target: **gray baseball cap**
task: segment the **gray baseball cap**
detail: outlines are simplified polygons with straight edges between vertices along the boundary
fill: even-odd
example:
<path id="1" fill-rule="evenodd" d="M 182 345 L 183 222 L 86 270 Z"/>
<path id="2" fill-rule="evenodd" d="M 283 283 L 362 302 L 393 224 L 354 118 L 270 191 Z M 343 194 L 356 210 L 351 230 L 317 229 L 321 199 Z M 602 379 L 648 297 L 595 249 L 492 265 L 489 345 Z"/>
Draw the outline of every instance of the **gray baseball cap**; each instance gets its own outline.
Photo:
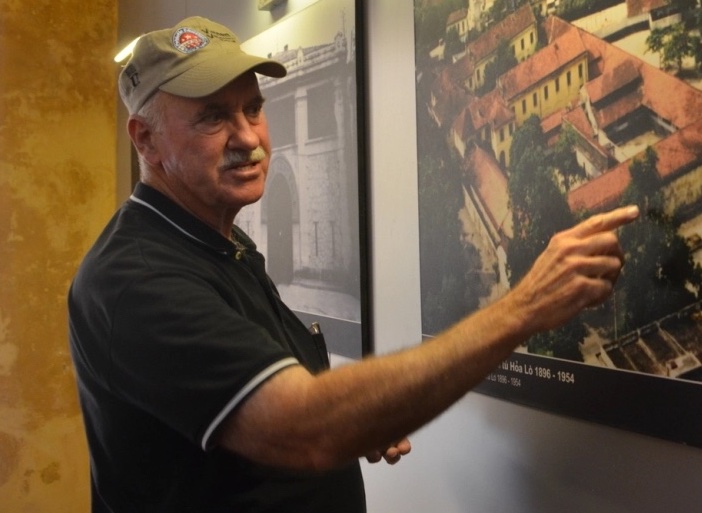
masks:
<path id="1" fill-rule="evenodd" d="M 249 70 L 265 75 L 278 78 L 286 75 L 286 68 L 277 61 L 247 54 L 241 49 L 238 37 L 226 27 L 201 17 L 188 17 L 172 28 L 150 32 L 140 37 L 133 50 L 132 55 L 120 73 L 118 81 L 120 95 L 130 114 L 136 113 L 158 89 L 182 97 L 198 98 L 212 94 Z"/>

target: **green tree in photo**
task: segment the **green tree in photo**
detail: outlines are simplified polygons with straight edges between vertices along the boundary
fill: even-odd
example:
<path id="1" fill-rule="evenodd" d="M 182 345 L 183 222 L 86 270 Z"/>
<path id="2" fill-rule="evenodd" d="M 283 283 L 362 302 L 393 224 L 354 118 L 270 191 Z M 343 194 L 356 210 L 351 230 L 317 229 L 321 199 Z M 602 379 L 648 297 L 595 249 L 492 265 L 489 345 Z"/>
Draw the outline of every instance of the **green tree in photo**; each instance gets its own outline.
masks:
<path id="1" fill-rule="evenodd" d="M 490 24 L 498 23 L 515 11 L 529 0 L 494 0 L 488 11 L 488 17 L 490 21 Z"/>
<path id="2" fill-rule="evenodd" d="M 442 2 L 425 4 L 422 0 L 415 0 L 414 8 L 415 16 L 415 46 L 418 54 L 426 54 L 431 49 L 438 45 L 440 40 L 445 40 L 447 36 L 447 21 L 450 14 L 455 11 L 465 7 L 465 0 L 446 0 Z"/>
<path id="3" fill-rule="evenodd" d="M 496 58 L 487 64 L 485 69 L 484 84 L 477 93 L 479 96 L 485 94 L 494 89 L 498 77 L 505 73 L 518 64 L 518 62 L 511 49 L 508 40 L 504 39 L 499 42 L 496 52 Z"/>
<path id="4" fill-rule="evenodd" d="M 618 286 L 618 294 L 622 299 L 624 315 L 622 328 L 626 331 L 631 331 L 677 311 L 697 300 L 702 282 L 700 268 L 694 262 L 690 249 L 685 241 L 678 233 L 678 222 L 664 212 L 662 185 L 657 169 L 658 154 L 649 146 L 641 158 L 634 159 L 630 167 L 631 181 L 623 197 L 624 204 L 639 204 L 642 214 L 639 221 L 621 229 L 621 243 L 627 254 L 627 261 Z"/>
<path id="5" fill-rule="evenodd" d="M 680 23 L 665 27 L 652 29 L 646 40 L 647 49 L 652 52 L 660 54 L 661 61 L 660 65 L 664 68 L 674 65 L 679 72 L 683 70 L 683 60 L 687 57 L 697 58 L 700 45 L 700 37 L 689 32 L 686 28 L 684 24 Z"/>
<path id="6" fill-rule="evenodd" d="M 554 233 L 572 226 L 574 220 L 564 196 L 555 180 L 554 169 L 548 165 L 549 159 L 544 150 L 545 142 L 538 117 L 532 116 L 515 133 L 510 155 L 512 164 L 509 176 L 509 196 L 513 219 L 514 236 L 507 251 L 507 260 L 511 287 L 515 286 L 533 264 L 536 258 L 543 252 Z M 562 328 L 534 336 L 527 342 L 528 352 L 574 360 L 583 360 L 578 346 L 587 333 L 581 319 L 575 319 Z"/>
<path id="7" fill-rule="evenodd" d="M 436 334 L 478 307 L 478 299 L 484 292 L 481 287 L 480 276 L 475 272 L 481 268 L 480 256 L 475 248 L 462 242 L 462 226 L 458 216 L 463 204 L 461 173 L 457 162 L 451 159 L 447 163 L 441 157 L 427 153 L 421 157 L 419 164 L 419 206 L 422 319 L 423 333 Z"/>
<path id="8" fill-rule="evenodd" d="M 586 177 L 585 170 L 577 161 L 574 149 L 577 141 L 577 135 L 571 125 L 565 125 L 554 148 L 553 157 L 553 165 L 557 170 L 562 181 L 563 188 L 567 193 L 574 184 Z"/>
<path id="9" fill-rule="evenodd" d="M 462 53 L 465 49 L 465 45 L 460 40 L 457 30 L 453 28 L 446 33 L 444 55 L 446 59 L 450 61 L 453 56 Z"/>

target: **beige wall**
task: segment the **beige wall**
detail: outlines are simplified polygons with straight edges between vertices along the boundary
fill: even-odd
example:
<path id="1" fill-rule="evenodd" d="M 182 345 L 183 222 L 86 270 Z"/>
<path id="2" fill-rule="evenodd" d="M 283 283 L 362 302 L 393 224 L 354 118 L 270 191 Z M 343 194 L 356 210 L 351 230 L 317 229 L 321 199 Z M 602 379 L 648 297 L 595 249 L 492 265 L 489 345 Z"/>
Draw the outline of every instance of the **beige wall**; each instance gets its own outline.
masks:
<path id="1" fill-rule="evenodd" d="M 66 292 L 79 261 L 115 208 L 115 65 L 111 60 L 116 44 L 117 0 L 0 0 L 0 255 L 0 510 L 7 512 L 85 513 L 89 509 L 88 461 L 67 341 Z"/>

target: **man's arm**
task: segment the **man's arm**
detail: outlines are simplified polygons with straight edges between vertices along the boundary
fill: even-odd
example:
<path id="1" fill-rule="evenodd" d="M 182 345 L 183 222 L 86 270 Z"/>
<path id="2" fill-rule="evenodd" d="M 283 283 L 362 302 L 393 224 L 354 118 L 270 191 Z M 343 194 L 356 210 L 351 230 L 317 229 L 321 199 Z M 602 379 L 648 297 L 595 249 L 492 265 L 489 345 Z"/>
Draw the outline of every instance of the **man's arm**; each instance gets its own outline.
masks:
<path id="1" fill-rule="evenodd" d="M 593 217 L 553 237 L 548 247 L 517 286 L 497 302 L 465 318 L 430 341 L 407 350 L 381 357 L 373 357 L 314 376 L 299 366 L 286 369 L 269 379 L 223 422 L 216 437 L 217 444 L 260 463 L 291 468 L 319 470 L 331 468 L 374 451 L 377 447 L 388 447 L 436 417 L 481 381 L 521 343 L 533 334 L 560 326 L 587 307 L 598 304 L 609 297 L 623 264 L 623 254 L 614 230 L 638 217 L 637 207 L 626 207 Z"/>

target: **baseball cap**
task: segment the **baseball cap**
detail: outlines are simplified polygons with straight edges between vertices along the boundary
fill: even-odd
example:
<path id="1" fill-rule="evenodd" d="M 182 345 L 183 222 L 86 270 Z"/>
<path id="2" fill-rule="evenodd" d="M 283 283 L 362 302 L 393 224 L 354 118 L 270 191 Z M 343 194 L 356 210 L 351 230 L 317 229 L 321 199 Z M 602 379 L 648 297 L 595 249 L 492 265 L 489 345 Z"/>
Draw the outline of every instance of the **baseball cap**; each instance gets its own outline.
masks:
<path id="1" fill-rule="evenodd" d="M 204 97 L 215 92 L 242 74 L 251 70 L 264 75 L 278 78 L 286 75 L 286 68 L 277 61 L 248 54 L 242 51 L 238 37 L 226 27 L 202 17 L 187 17 L 172 28 L 150 32 L 140 37 L 134 48 L 130 59 L 120 73 L 118 81 L 120 95 L 130 114 L 137 112 L 158 89 L 178 96 L 194 98 Z"/>

